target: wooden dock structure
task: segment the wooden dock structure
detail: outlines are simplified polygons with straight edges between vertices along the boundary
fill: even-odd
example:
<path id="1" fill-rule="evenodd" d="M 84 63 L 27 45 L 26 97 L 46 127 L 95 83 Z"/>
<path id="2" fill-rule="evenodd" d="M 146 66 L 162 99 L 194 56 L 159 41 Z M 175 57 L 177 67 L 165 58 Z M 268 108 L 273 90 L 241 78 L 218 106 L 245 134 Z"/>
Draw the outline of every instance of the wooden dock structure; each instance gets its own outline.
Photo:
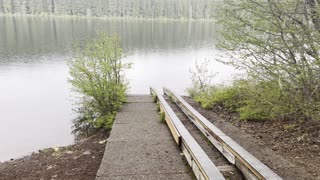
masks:
<path id="1" fill-rule="evenodd" d="M 133 95 L 128 97 L 128 101 L 117 114 L 105 151 L 100 168 L 97 173 L 96 180 L 117 180 L 121 179 L 144 180 L 165 180 L 170 179 L 189 180 L 193 179 L 202 180 L 224 180 L 226 171 L 231 173 L 236 169 L 240 173 L 241 179 L 256 180 L 281 180 L 282 178 L 275 173 L 267 166 L 261 162 L 211 123 L 193 108 L 180 96 L 168 89 L 164 88 L 164 93 L 167 99 L 159 92 L 151 88 L 150 91 L 151 95 Z M 203 135 L 203 140 L 211 143 L 213 147 L 218 150 L 218 155 L 226 159 L 227 165 L 217 167 L 198 143 L 189 132 L 168 103 L 168 100 L 175 103 L 179 107 L 181 112 L 186 116 Z M 162 117 L 165 123 L 159 121 Z"/>

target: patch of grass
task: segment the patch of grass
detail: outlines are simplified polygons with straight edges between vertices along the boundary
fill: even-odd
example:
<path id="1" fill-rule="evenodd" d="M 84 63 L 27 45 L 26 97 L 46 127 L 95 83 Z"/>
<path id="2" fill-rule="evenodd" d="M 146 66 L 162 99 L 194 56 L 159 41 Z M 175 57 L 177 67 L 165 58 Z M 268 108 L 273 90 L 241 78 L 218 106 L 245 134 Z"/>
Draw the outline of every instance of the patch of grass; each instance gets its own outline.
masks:
<path id="1" fill-rule="evenodd" d="M 159 111 L 160 121 L 161 123 L 165 124 L 166 123 L 165 118 L 165 112 L 161 111 L 160 113 Z"/>
<path id="2" fill-rule="evenodd" d="M 155 94 L 151 97 L 153 98 L 153 102 L 156 103 L 158 100 L 157 94 L 156 96 Z"/>
<path id="3" fill-rule="evenodd" d="M 158 102 L 157 101 L 156 108 L 159 113 L 161 109 L 160 108 L 160 103 Z"/>
<path id="4" fill-rule="evenodd" d="M 213 108 L 217 106 L 225 108 L 231 112 L 237 112 L 240 116 L 240 120 L 272 120 L 293 119 L 297 120 L 311 118 L 314 119 L 318 117 L 314 116 L 320 111 L 320 106 L 316 102 L 312 104 L 310 103 L 303 103 L 303 99 L 298 95 L 294 96 L 284 93 L 277 83 L 272 81 L 262 81 L 250 80 L 235 80 L 233 84 L 228 86 L 218 85 L 212 86 L 205 91 L 194 95 L 193 99 L 201 104 L 202 108 Z"/>

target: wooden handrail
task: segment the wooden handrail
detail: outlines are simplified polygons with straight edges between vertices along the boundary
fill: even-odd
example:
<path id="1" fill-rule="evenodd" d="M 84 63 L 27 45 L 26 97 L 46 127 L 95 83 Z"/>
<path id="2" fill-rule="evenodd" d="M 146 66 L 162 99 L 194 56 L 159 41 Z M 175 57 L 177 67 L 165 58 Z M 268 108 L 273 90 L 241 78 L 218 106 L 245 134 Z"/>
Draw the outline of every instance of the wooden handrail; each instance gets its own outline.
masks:
<path id="1" fill-rule="evenodd" d="M 209 158 L 185 127 L 169 105 L 165 100 L 163 96 L 154 89 L 150 87 L 150 91 L 152 95 L 157 97 L 158 102 L 160 106 L 161 111 L 165 113 L 165 119 L 174 137 L 178 135 L 180 140 L 176 141 L 180 147 L 195 175 L 198 180 L 202 179 L 211 180 L 223 180 L 225 179 L 219 170 Z M 174 128 L 170 128 L 171 124 Z"/>
<path id="2" fill-rule="evenodd" d="M 179 107 L 189 118 L 198 128 L 209 140 L 226 158 L 231 163 L 236 165 L 243 173 L 247 179 L 254 179 L 277 180 L 283 179 L 275 173 L 268 167 L 260 161 L 247 151 L 225 134 L 197 111 L 180 96 L 168 89 L 164 87 L 164 94 L 172 98 Z"/>

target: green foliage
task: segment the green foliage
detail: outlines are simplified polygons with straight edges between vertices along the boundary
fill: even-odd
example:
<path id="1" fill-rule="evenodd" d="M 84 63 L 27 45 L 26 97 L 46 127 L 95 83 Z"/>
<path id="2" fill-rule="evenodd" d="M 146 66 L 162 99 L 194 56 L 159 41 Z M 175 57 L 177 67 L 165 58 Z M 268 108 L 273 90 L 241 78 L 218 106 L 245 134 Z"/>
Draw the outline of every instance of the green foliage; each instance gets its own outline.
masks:
<path id="1" fill-rule="evenodd" d="M 304 103 L 303 97 L 297 93 L 294 97 L 289 93 L 284 92 L 279 87 L 277 82 L 271 81 L 259 81 L 252 79 L 248 79 L 246 83 L 242 87 L 242 92 L 246 92 L 242 96 L 242 104 L 237 110 L 240 115 L 240 119 L 249 120 L 270 120 L 293 119 L 297 120 L 301 119 L 310 118 L 320 112 L 316 107 L 315 104 Z M 309 111 L 312 110 L 312 112 Z"/>
<path id="2" fill-rule="evenodd" d="M 160 121 L 162 123 L 166 123 L 165 118 L 165 112 L 161 111 L 160 113 L 159 111 Z"/>
<path id="3" fill-rule="evenodd" d="M 156 103 L 157 103 L 158 99 L 157 95 L 153 95 L 152 98 L 153 98 L 153 102 Z"/>
<path id="4" fill-rule="evenodd" d="M 157 102 L 156 103 L 156 108 L 159 113 L 161 110 L 159 101 Z"/>
<path id="5" fill-rule="evenodd" d="M 190 73 L 192 74 L 191 78 L 192 82 L 192 87 L 186 89 L 188 93 L 191 97 L 196 98 L 194 97 L 200 94 L 206 94 L 210 88 L 212 82 L 212 78 L 216 75 L 209 71 L 208 66 L 209 61 L 206 60 L 199 64 L 198 62 L 195 63 L 195 67 L 194 69 L 190 69 Z"/>
<path id="6" fill-rule="evenodd" d="M 121 62 L 122 52 L 119 38 L 116 36 L 109 36 L 105 34 L 101 34 L 95 39 L 88 42 L 85 47 L 80 47 L 76 49 L 74 58 L 69 63 L 71 77 L 69 80 L 72 86 L 73 91 L 78 95 L 78 101 L 77 99 L 75 110 L 79 115 L 74 121 L 74 132 L 85 131 L 97 128 L 110 129 L 114 120 L 116 112 L 120 108 L 122 103 L 126 101 L 126 94 L 127 86 L 124 81 L 123 72 L 125 69 L 129 68 L 129 64 L 125 64 Z"/>
<path id="7" fill-rule="evenodd" d="M 241 89 L 236 86 L 224 86 L 220 85 L 222 86 L 214 86 L 209 89 L 206 93 L 202 93 L 194 97 L 196 101 L 201 103 L 201 105 L 205 108 L 209 108 L 216 105 L 225 107 L 232 111 L 234 111 L 240 106 L 241 102 L 240 95 L 241 97 Z"/>
<path id="8" fill-rule="evenodd" d="M 277 82 L 269 81 L 259 81 L 248 76 L 247 78 L 235 80 L 230 86 L 216 85 L 206 85 L 206 91 L 195 90 L 196 94 L 193 94 L 193 98 L 205 108 L 212 108 L 218 106 L 225 108 L 232 112 L 238 112 L 241 120 L 263 120 L 286 119 L 303 119 L 309 117 L 316 116 L 320 111 L 318 104 L 310 104 L 302 103 L 302 98 L 298 94 L 293 97 L 289 94 L 283 93 L 279 87 Z M 199 88 L 198 86 L 190 88 L 191 89 Z"/>
<path id="9" fill-rule="evenodd" d="M 189 93 L 192 97 L 196 97 L 206 107 L 210 107 L 219 104 L 232 110 L 239 111 L 241 119 L 249 120 L 256 119 L 262 120 L 267 119 L 318 119 L 320 112 L 320 93 L 319 89 L 320 85 L 320 41 L 320 5 L 314 0 L 290 0 L 278 1 L 274 0 L 264 1 L 240 0 L 225 0 L 220 2 L 216 9 L 218 22 L 223 26 L 223 38 L 218 47 L 229 55 L 230 58 L 219 60 L 225 63 L 246 70 L 248 77 L 239 85 L 239 80 L 229 87 L 213 86 L 209 84 L 210 88 L 203 92 L 194 82 L 195 90 Z M 199 84 L 202 80 L 197 80 Z M 198 77 L 202 77 L 199 73 Z"/>
<path id="10" fill-rule="evenodd" d="M 259 107 L 263 104 L 260 100 L 262 99 L 255 99 L 250 92 L 246 91 L 246 90 L 250 89 L 249 84 L 242 81 L 243 85 L 241 87 L 235 83 L 230 86 L 214 86 L 206 93 L 201 93 L 194 97 L 195 100 L 201 104 L 203 108 L 212 108 L 217 106 L 225 108 L 232 112 L 239 112 L 240 116 L 242 120 L 264 119 L 269 118 L 265 115 L 267 110 Z M 253 92 L 256 93 L 258 92 Z"/>

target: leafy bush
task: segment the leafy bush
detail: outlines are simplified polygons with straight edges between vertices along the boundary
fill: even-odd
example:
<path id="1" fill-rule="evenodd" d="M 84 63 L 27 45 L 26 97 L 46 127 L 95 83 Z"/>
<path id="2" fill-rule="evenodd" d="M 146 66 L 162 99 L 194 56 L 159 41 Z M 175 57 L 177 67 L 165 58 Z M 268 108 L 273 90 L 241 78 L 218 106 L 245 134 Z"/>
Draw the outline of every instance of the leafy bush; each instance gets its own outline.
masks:
<path id="1" fill-rule="evenodd" d="M 243 86 L 244 90 L 246 93 L 243 99 L 243 105 L 237 110 L 240 114 L 240 119 L 249 120 L 263 120 L 270 119 L 268 120 L 294 119 L 307 118 L 307 117 L 304 111 L 310 107 L 304 107 L 303 98 L 298 96 L 292 96 L 288 93 L 285 93 L 283 88 L 282 90 L 279 86 L 278 82 L 270 81 L 259 81 L 252 79 L 247 80 L 246 86 Z"/>
<path id="2" fill-rule="evenodd" d="M 219 59 L 220 61 L 246 71 L 248 76 L 245 80 L 241 81 L 237 80 L 233 85 L 227 87 L 214 85 L 207 83 L 208 77 L 208 68 L 201 66 L 196 66 L 196 70 L 192 75 L 193 87 L 189 89 L 189 95 L 198 101 L 206 108 L 210 108 L 216 105 L 221 105 L 231 110 L 239 112 L 241 119 L 249 120 L 256 119 L 262 120 L 267 119 L 286 119 L 288 118 L 297 120 L 306 119 L 310 119 L 319 120 L 320 110 L 320 47 L 319 43 L 320 31 L 320 5 L 317 1 L 299 0 L 278 1 L 226 0 L 217 3 L 216 15 L 217 23 L 223 26 L 222 37 L 217 47 L 227 54 L 228 58 Z"/>
<path id="3" fill-rule="evenodd" d="M 218 106 L 225 108 L 232 112 L 239 112 L 240 116 L 240 119 L 245 120 L 260 119 L 258 120 L 269 118 L 266 114 L 267 109 L 261 108 L 260 107 L 263 103 L 262 101 L 251 96 L 251 93 L 256 93 L 258 92 L 248 92 L 251 91 L 249 82 L 243 80 L 234 82 L 231 86 L 222 86 L 224 85 L 216 86 L 212 86 L 208 92 L 199 94 L 194 96 L 195 101 L 199 102 L 203 108 L 212 108 Z M 256 94 L 255 97 L 259 95 Z"/>
<path id="4" fill-rule="evenodd" d="M 208 84 L 205 85 L 206 89 L 205 91 L 195 90 L 192 91 L 192 98 L 201 104 L 205 108 L 211 108 L 218 106 L 226 108 L 232 112 L 238 112 L 241 120 L 257 120 L 294 119 L 301 120 L 299 119 L 315 118 L 319 115 L 320 109 L 319 103 L 313 103 L 313 104 L 304 102 L 302 97 L 298 94 L 292 97 L 289 93 L 285 93 L 285 89 L 279 86 L 279 82 L 265 80 L 261 81 L 257 80 L 249 76 L 243 79 L 234 80 L 233 84 L 228 86 Z M 199 88 L 199 86 L 194 86 L 188 89 L 194 89 Z M 201 75 L 194 75 L 191 77 L 201 77 Z M 198 79 L 193 79 L 193 82 L 200 80 Z M 196 71 L 201 73 L 202 71 Z M 197 85 L 198 83 L 192 83 Z"/>
<path id="5" fill-rule="evenodd" d="M 195 96 L 194 97 L 196 101 L 201 103 L 202 107 L 207 108 L 209 108 L 216 105 L 227 107 L 231 110 L 234 109 L 231 107 L 235 104 L 231 103 L 234 101 L 236 95 L 234 92 L 235 89 L 234 88 L 221 86 L 220 87 L 216 86 L 218 87 L 211 87 L 209 91 L 200 94 Z"/>
<path id="6" fill-rule="evenodd" d="M 187 89 L 188 94 L 192 97 L 194 97 L 201 94 L 206 94 L 210 88 L 212 80 L 214 77 L 216 75 L 209 71 L 208 66 L 209 61 L 205 60 L 200 65 L 197 61 L 195 64 L 195 68 L 194 70 L 190 69 L 190 73 L 192 74 L 191 81 L 192 79 L 192 87 L 188 88 Z"/>
<path id="7" fill-rule="evenodd" d="M 242 100 L 244 104 L 238 109 L 241 119 L 283 119 L 287 118 L 299 120 L 302 119 L 315 119 L 319 120 L 320 110 L 320 47 L 319 43 L 320 31 L 320 3 L 313 0 L 297 0 L 277 1 L 273 0 L 263 1 L 241 0 L 224 0 L 217 5 L 216 14 L 217 22 L 224 27 L 222 33 L 222 40 L 217 46 L 229 56 L 220 60 L 223 62 L 246 71 L 248 75 L 247 83 L 245 88 L 245 95 Z M 215 96 L 221 96 L 218 92 Z"/>
<path id="8" fill-rule="evenodd" d="M 69 81 L 72 85 L 72 89 L 78 96 L 75 109 L 79 116 L 74 121 L 74 132 L 85 131 L 89 131 L 93 129 L 110 129 L 114 120 L 116 112 L 120 108 L 122 103 L 126 101 L 126 94 L 127 86 L 124 79 L 123 71 L 129 67 L 129 64 L 122 63 L 122 49 L 121 49 L 119 37 L 115 36 L 109 36 L 105 34 L 100 34 L 97 38 L 88 42 L 85 47 L 80 47 L 76 49 L 75 57 L 69 63 L 71 77 Z"/>

